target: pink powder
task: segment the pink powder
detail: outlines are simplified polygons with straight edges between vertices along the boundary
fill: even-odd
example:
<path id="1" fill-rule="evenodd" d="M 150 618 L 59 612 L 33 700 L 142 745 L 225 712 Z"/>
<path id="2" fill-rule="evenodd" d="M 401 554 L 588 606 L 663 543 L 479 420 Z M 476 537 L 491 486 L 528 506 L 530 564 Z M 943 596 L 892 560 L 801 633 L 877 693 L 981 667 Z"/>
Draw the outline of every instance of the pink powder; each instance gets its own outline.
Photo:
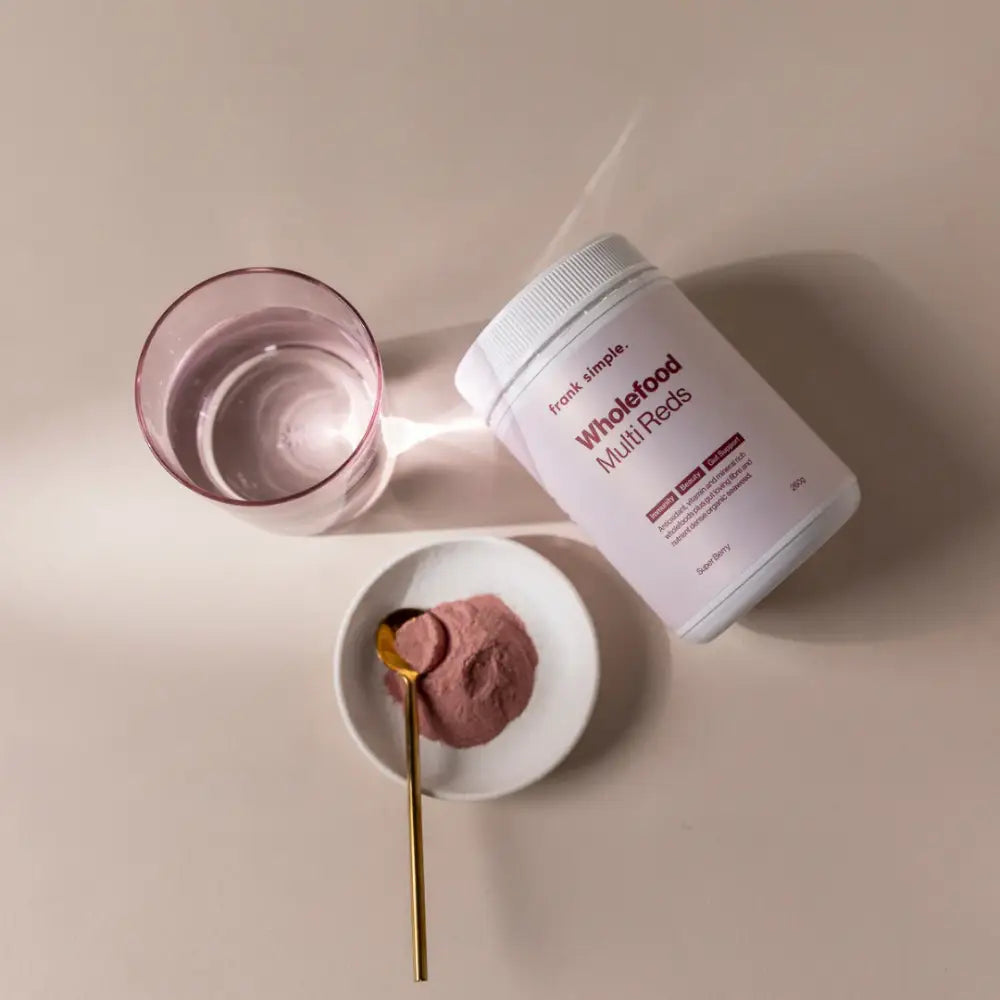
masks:
<path id="1" fill-rule="evenodd" d="M 521 619 L 497 596 L 482 595 L 459 601 L 443 603 L 403 625 L 397 633 L 397 648 L 401 656 L 422 673 L 418 682 L 420 729 L 423 736 L 456 747 L 469 747 L 486 743 L 498 735 L 508 723 L 521 714 L 531 698 L 538 655 Z M 395 700 L 402 701 L 404 683 L 392 673 L 386 674 L 386 687 Z"/>

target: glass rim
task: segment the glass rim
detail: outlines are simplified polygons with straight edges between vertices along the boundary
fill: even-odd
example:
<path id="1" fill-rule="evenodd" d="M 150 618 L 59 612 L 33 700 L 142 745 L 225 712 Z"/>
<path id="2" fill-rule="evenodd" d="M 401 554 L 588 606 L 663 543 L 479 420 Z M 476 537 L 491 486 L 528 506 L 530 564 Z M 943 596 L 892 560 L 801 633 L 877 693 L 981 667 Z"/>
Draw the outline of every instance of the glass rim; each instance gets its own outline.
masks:
<path id="1" fill-rule="evenodd" d="M 275 266 L 248 266 L 217 273 L 188 288 L 164 309 L 147 335 L 139 355 L 134 380 L 134 403 L 137 417 L 144 440 L 159 464 L 177 481 L 187 488 L 208 499 L 239 508 L 263 508 L 276 506 L 310 495 L 331 482 L 347 468 L 369 442 L 379 421 L 384 387 L 384 376 L 380 351 L 368 324 L 353 304 L 343 295 L 325 282 L 293 269 Z M 143 411 L 140 398 L 143 369 L 146 357 L 156 335 L 167 318 L 187 299 L 209 285 L 224 279 L 247 274 L 278 274 L 306 281 L 331 294 L 347 306 L 359 322 L 376 362 L 377 385 L 370 418 L 363 434 L 350 454 L 331 472 L 316 483 L 302 490 L 268 500 L 249 500 L 230 497 L 205 489 L 176 472 L 161 453 L 151 435 Z"/>

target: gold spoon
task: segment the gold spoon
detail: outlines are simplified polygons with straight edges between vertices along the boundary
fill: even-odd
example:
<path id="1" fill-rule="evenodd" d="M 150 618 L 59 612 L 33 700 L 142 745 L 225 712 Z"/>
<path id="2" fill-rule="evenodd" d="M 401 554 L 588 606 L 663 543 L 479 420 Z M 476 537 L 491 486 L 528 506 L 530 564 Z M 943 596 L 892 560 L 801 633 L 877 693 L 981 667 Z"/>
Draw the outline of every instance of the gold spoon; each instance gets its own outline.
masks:
<path id="1" fill-rule="evenodd" d="M 416 683 L 420 674 L 396 652 L 395 633 L 407 621 L 422 614 L 421 610 L 406 608 L 391 612 L 380 623 L 376 631 L 375 645 L 378 656 L 383 664 L 403 679 L 405 684 L 405 737 L 408 774 L 407 779 L 408 792 L 411 875 L 411 922 L 412 926 L 414 981 L 427 981 L 427 953 L 422 828 L 420 763 L 419 758 L 419 728 Z"/>

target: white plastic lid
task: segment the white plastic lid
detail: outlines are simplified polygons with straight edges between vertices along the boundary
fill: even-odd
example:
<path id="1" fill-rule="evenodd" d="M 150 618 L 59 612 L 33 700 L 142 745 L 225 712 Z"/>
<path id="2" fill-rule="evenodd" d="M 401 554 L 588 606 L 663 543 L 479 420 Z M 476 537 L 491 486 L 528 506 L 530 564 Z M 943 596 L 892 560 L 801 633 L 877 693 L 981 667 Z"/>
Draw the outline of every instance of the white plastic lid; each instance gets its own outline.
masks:
<path id="1" fill-rule="evenodd" d="M 561 329 L 584 309 L 623 281 L 654 266 L 623 236 L 611 234 L 600 237 L 558 261 L 539 275 L 509 302 L 483 330 L 458 365 L 454 381 L 458 391 L 480 417 L 486 418 L 501 394 L 516 376 Z"/>

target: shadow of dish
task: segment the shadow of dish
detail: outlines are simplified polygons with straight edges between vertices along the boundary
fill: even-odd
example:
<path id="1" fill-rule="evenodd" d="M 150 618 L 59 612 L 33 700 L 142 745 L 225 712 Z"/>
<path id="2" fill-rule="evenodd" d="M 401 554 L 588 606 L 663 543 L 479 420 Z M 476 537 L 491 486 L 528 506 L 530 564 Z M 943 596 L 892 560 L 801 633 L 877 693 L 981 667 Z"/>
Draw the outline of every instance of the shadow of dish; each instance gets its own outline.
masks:
<path id="1" fill-rule="evenodd" d="M 670 662 L 669 641 L 665 628 L 655 615 L 596 549 L 573 539 L 548 535 L 521 535 L 516 540 L 540 553 L 565 573 L 577 589 L 593 618 L 598 638 L 601 669 L 597 699 L 591 720 L 579 742 L 550 780 L 559 780 L 612 754 L 624 751 L 644 726 L 665 709 L 670 683 Z"/>
<path id="2" fill-rule="evenodd" d="M 454 373 L 461 358 L 481 328 L 480 323 L 420 333 L 380 344 L 386 385 L 386 435 L 394 463 L 386 490 L 370 510 L 342 530 L 348 534 L 487 527 L 565 521 L 564 513 L 472 412 L 454 386 Z"/>
<path id="3" fill-rule="evenodd" d="M 982 583 L 976 581 L 981 549 L 996 534 L 995 471 L 962 426 L 953 401 L 935 388 L 936 361 L 945 349 L 947 333 L 936 327 L 911 296 L 869 261 L 848 253 L 812 253 L 755 260 L 692 276 L 680 282 L 682 289 L 750 362 L 858 475 L 863 499 L 855 519 L 743 621 L 752 630 L 793 638 L 820 640 L 865 640 L 902 635 L 940 625 L 947 616 L 969 616 L 981 601 Z"/>

